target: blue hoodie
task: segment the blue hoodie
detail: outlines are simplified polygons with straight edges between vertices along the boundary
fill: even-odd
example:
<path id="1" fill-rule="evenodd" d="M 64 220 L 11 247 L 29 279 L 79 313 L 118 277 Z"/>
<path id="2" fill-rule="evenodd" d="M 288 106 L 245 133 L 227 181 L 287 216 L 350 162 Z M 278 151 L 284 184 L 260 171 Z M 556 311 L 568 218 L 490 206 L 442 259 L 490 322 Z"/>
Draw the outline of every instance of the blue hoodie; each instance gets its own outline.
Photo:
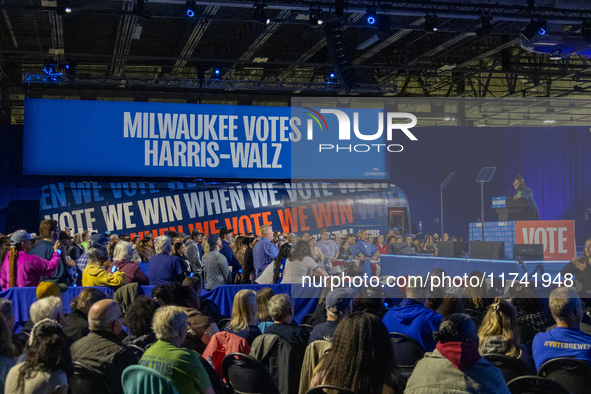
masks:
<path id="1" fill-rule="evenodd" d="M 425 348 L 426 352 L 432 352 L 435 348 L 436 342 L 433 338 L 433 332 L 438 330 L 443 317 L 439 314 L 429 309 L 419 302 L 412 299 L 406 299 L 399 306 L 389 309 L 384 316 L 382 320 L 389 332 L 395 332 L 407 335 L 414 339 Z"/>

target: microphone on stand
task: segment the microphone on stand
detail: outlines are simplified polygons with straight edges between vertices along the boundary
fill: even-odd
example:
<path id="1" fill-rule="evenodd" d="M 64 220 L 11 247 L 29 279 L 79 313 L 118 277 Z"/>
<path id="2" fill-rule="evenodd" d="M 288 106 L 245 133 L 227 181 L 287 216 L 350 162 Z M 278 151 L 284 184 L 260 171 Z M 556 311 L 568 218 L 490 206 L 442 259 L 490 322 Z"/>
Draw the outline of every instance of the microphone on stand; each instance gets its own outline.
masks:
<path id="1" fill-rule="evenodd" d="M 505 194 L 505 196 L 509 195 L 510 197 L 510 193 L 511 193 L 513 189 L 509 189 Z"/>

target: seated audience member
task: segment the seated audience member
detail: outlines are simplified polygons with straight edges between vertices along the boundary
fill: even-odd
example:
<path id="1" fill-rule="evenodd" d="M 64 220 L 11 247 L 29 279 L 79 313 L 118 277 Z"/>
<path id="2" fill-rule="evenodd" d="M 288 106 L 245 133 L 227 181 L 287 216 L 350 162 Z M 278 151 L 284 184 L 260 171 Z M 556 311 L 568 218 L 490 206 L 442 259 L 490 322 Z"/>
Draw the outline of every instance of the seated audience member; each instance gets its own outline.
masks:
<path id="1" fill-rule="evenodd" d="M 364 293 L 361 294 L 355 297 L 353 301 L 352 307 L 352 313 L 368 313 L 373 315 L 377 317 L 381 320 L 383 319 L 384 315 L 388 312 L 388 308 L 385 306 L 383 294 L 368 294 L 364 289 Z"/>
<path id="2" fill-rule="evenodd" d="M 72 243 L 68 250 L 68 254 L 71 259 L 75 261 L 77 261 L 84 252 L 85 250 L 83 246 L 81 245 L 82 241 L 82 237 L 80 233 L 78 233 L 74 235 L 72 239 Z"/>
<path id="3" fill-rule="evenodd" d="M 330 285 L 323 288 L 323 289 L 316 308 L 309 319 L 308 324 L 315 326 L 319 324 L 327 321 L 326 298 L 331 289 Z"/>
<path id="4" fill-rule="evenodd" d="M 591 362 L 591 335 L 584 333 L 580 330 L 580 326 L 583 316 L 583 309 L 581 301 L 575 290 L 571 288 L 561 287 L 552 291 L 549 298 L 550 310 L 557 324 L 556 327 L 547 332 L 538 333 L 534 338 L 532 346 L 532 352 L 537 370 L 545 362 L 551 359 L 559 357 L 570 357 L 584 361 Z"/>
<path id="5" fill-rule="evenodd" d="M 532 287 L 518 286 L 512 292 L 511 302 L 516 309 L 518 322 L 522 322 L 526 324 L 536 332 L 545 332 L 547 329 L 556 324 L 547 304 L 540 299 L 536 291 Z"/>
<path id="6" fill-rule="evenodd" d="M 122 342 L 125 346 L 132 345 L 137 346 L 145 351 L 149 347 L 156 342 L 156 337 L 152 329 L 153 317 L 155 312 L 161 305 L 155 300 L 146 296 L 137 296 L 127 309 L 124 319 L 124 325 L 129 329 L 129 335 L 124 338 Z M 135 356 L 138 356 L 137 351 Z"/>
<path id="7" fill-rule="evenodd" d="M 203 315 L 211 317 L 215 321 L 217 325 L 221 319 L 227 318 L 220 312 L 218 305 L 216 305 L 214 301 L 201 296 L 203 290 L 201 278 L 197 276 L 193 276 L 185 279 L 181 285 L 186 286 L 193 288 L 200 299 L 200 311 Z"/>
<path id="8" fill-rule="evenodd" d="M 520 343 L 520 338 L 515 310 L 513 306 L 507 302 L 497 298 L 494 303 L 490 306 L 486 315 L 479 329 L 479 352 L 482 356 L 490 354 L 507 356 L 521 361 L 526 368 L 533 373 L 536 369 L 529 349 Z"/>
<path id="9" fill-rule="evenodd" d="M 418 280 L 409 280 L 406 289 L 406 299 L 399 306 L 389 309 L 384 316 L 382 320 L 390 332 L 402 333 L 411 337 L 421 344 L 427 352 L 434 351 L 436 343 L 433 338 L 433 332 L 437 330 L 442 320 L 442 316 L 432 311 L 426 307 L 428 293 L 428 289 L 424 280 L 416 279 Z"/>
<path id="10" fill-rule="evenodd" d="M 275 259 L 275 261 L 267 266 L 261 275 L 256 279 L 255 283 L 262 284 L 283 283 L 283 276 L 285 273 L 285 268 L 287 264 L 287 260 L 291 257 L 292 245 L 288 243 L 286 243 L 279 248 L 279 252 Z"/>
<path id="11" fill-rule="evenodd" d="M 338 326 L 335 332 L 331 350 L 325 354 L 315 371 L 311 383 L 311 387 L 328 384 L 344 388 L 358 394 L 402 394 L 404 389 L 404 379 L 396 370 L 393 363 L 384 360 L 394 360 L 394 355 L 390 337 L 387 330 L 381 321 L 373 315 L 362 313 L 355 313 L 346 317 Z"/>
<path id="12" fill-rule="evenodd" d="M 139 241 L 136 250 L 138 252 L 141 262 L 143 263 L 147 266 L 149 260 L 155 253 L 153 246 L 153 239 L 150 237 L 145 237 Z M 142 265 L 140 262 L 140 268 L 143 269 Z M 148 274 L 145 270 L 144 273 Z"/>
<path id="13" fill-rule="evenodd" d="M 477 283 L 485 279 L 483 273 L 479 271 L 475 271 L 470 274 L 465 290 L 465 294 L 462 299 L 465 309 L 470 309 L 485 314 L 489 306 L 492 302 L 494 300 L 488 297 L 487 292 L 486 285 L 482 286 L 474 285 L 472 284 Z M 478 282 L 471 279 L 475 277 L 478 278 Z"/>
<path id="14" fill-rule="evenodd" d="M 171 285 L 171 296 L 172 305 L 182 307 L 187 315 L 187 322 L 189 326 L 188 334 L 183 346 L 202 354 L 213 335 L 219 331 L 218 326 L 211 317 L 205 316 L 199 311 L 200 305 L 200 298 L 192 287 L 182 286 L 176 283 Z"/>
<path id="15" fill-rule="evenodd" d="M 96 286 L 119 287 L 126 284 L 126 278 L 124 273 L 115 269 L 113 271 L 111 262 L 108 259 L 107 249 L 101 245 L 94 245 L 89 249 L 88 256 L 88 262 L 82 276 L 82 286 Z"/>
<path id="16" fill-rule="evenodd" d="M 222 242 L 218 234 L 210 234 L 207 239 L 209 247 L 209 251 L 202 260 L 205 266 L 206 278 L 205 288 L 208 291 L 218 286 L 232 283 L 230 269 L 226 257 L 220 253 L 222 246 Z"/>
<path id="17" fill-rule="evenodd" d="M 308 275 L 308 271 L 314 276 L 325 276 L 327 275 L 326 271 L 319 267 L 317 263 L 312 259 L 310 247 L 309 243 L 305 241 L 299 241 L 296 245 L 289 259 L 286 260 L 285 266 L 283 274 L 283 279 L 281 283 L 286 284 L 292 283 L 299 284 L 303 283 L 303 278 Z"/>
<path id="18" fill-rule="evenodd" d="M 170 286 L 166 285 L 158 285 L 153 288 L 151 295 L 151 298 L 158 302 L 162 306 L 171 305 L 171 291 Z"/>
<path id="19" fill-rule="evenodd" d="M 9 371 L 15 364 L 14 359 L 16 355 L 12 343 L 12 326 L 9 330 L 9 325 L 2 314 L 0 314 L 0 394 L 3 394 L 7 375 Z"/>
<path id="20" fill-rule="evenodd" d="M 266 328 L 274 323 L 269 313 L 268 304 L 270 300 L 274 295 L 273 289 L 266 287 L 261 289 L 256 292 L 257 308 L 257 313 L 256 317 L 258 322 L 259 322 L 258 327 L 263 334 Z"/>
<path id="21" fill-rule="evenodd" d="M 367 230 L 362 230 L 359 234 L 359 238 L 356 245 L 358 252 L 360 252 L 363 256 L 363 258 L 373 258 L 374 256 L 372 245 L 369 243 L 368 238 L 368 234 Z"/>
<path id="22" fill-rule="evenodd" d="M 30 318 L 33 324 L 36 324 L 42 320 L 47 319 L 51 319 L 57 321 L 63 328 L 65 324 L 63 305 L 61 298 L 54 296 L 46 297 L 33 303 L 29 309 Z"/>
<path id="23" fill-rule="evenodd" d="M 562 278 L 568 273 L 572 274 L 577 281 L 582 285 L 583 289 L 579 292 L 585 299 L 591 292 L 591 269 L 589 268 L 591 265 L 591 237 L 585 243 L 585 248 L 581 257 L 577 258 L 578 257 L 573 258 L 569 264 L 565 265 L 561 272 Z"/>
<path id="24" fill-rule="evenodd" d="M 330 234 L 327 229 L 323 228 L 320 232 L 321 239 L 318 241 L 316 246 L 321 250 L 322 254 L 322 258 L 327 261 L 334 261 L 339 255 L 339 248 L 336 243 L 336 242 L 330 239 Z"/>
<path id="25" fill-rule="evenodd" d="M 170 238 L 167 236 L 159 236 L 154 241 L 154 245 L 156 254 L 150 258 L 148 263 L 149 267 L 149 279 L 150 285 L 168 285 L 173 282 L 182 282 L 186 276 L 186 269 L 184 265 L 178 257 L 170 255 L 172 248 Z"/>
<path id="26" fill-rule="evenodd" d="M 256 326 L 257 302 L 256 293 L 252 290 L 241 290 L 235 295 L 232 310 L 232 314 L 231 319 L 224 329 L 224 331 L 235 334 L 243 338 L 251 345 L 255 338 L 261 334 L 260 329 Z"/>
<path id="27" fill-rule="evenodd" d="M 332 342 L 336 328 L 342 319 L 352 312 L 352 305 L 353 297 L 351 293 L 344 289 L 335 289 L 328 294 L 326 298 L 327 320 L 326 322 L 316 325 L 311 332 L 308 343 L 318 340 L 323 340 Z"/>
<path id="28" fill-rule="evenodd" d="M 274 334 L 293 344 L 301 344 L 308 345 L 309 333 L 302 327 L 292 325 L 294 321 L 294 305 L 292 300 L 288 294 L 277 294 L 272 297 L 269 302 L 269 312 L 275 323 L 266 328 L 265 334 Z M 300 241 L 307 245 L 310 245 L 305 241 Z"/>
<path id="29" fill-rule="evenodd" d="M 188 328 L 187 317 L 182 307 L 168 306 L 158 309 L 154 315 L 153 322 L 153 329 L 158 341 L 145 352 L 140 361 L 140 365 L 153 369 L 165 377 L 175 388 L 179 394 L 214 394 L 208 375 L 201 362 L 198 353 L 180 347 L 185 340 Z"/>
<path id="30" fill-rule="evenodd" d="M 349 244 L 350 254 L 351 252 L 352 257 L 359 258 L 364 258 L 363 253 L 357 249 L 356 242 L 357 244 L 357 239 L 355 235 L 356 234 L 348 234 L 347 237 L 347 241 Z"/>
<path id="31" fill-rule="evenodd" d="M 72 372 L 72 360 L 70 354 L 70 344 L 62 328 L 55 320 L 44 319 L 34 325 L 31 332 L 27 348 L 25 361 L 12 367 L 6 378 L 5 393 L 31 393 L 66 394 L 68 390 L 67 374 Z"/>
<path id="32" fill-rule="evenodd" d="M 140 286 L 149 285 L 149 278 L 139 267 L 136 263 L 132 261 L 134 251 L 131 243 L 124 241 L 119 241 L 115 247 L 113 254 L 113 265 L 117 267 L 117 269 L 125 274 L 127 283 L 137 282 Z"/>
<path id="33" fill-rule="evenodd" d="M 107 295 L 99 290 L 94 288 L 86 288 L 81 291 L 79 295 L 72 300 L 70 304 L 71 309 L 71 313 L 65 317 L 65 325 L 64 330 L 67 336 L 74 342 L 87 335 L 90 331 L 88 321 L 88 313 L 93 304 L 99 301 L 107 298 Z"/>
<path id="34" fill-rule="evenodd" d="M 436 312 L 442 315 L 444 319 L 454 314 L 459 313 L 464 313 L 465 311 L 463 304 L 460 298 L 458 298 L 452 295 L 446 295 L 442 300 L 442 302 Z"/>
<path id="35" fill-rule="evenodd" d="M 84 252 L 76 262 L 77 269 L 80 273 L 77 281 L 77 285 L 82 285 L 82 275 L 88 263 L 88 253 L 91 246 L 96 245 L 101 245 L 106 248 L 110 240 L 102 234 L 93 234 L 90 238 L 88 245 Z"/>
<path id="36" fill-rule="evenodd" d="M 0 286 L 3 290 L 14 287 L 36 286 L 41 282 L 41 277 L 50 276 L 54 274 L 60 263 L 60 255 L 58 251 L 59 243 L 56 243 L 53 247 L 54 251 L 49 261 L 41 258 L 35 255 L 29 254 L 32 249 L 30 235 L 24 230 L 18 230 L 11 235 L 10 240 L 10 250 L 6 255 L 0 269 Z"/>
<path id="37" fill-rule="evenodd" d="M 478 334 L 475 324 L 469 316 L 464 314 L 454 314 L 441 323 L 439 330 L 433 334 L 437 342 L 436 348 L 432 353 L 428 353 L 416 365 L 407 383 L 405 394 L 458 393 L 509 394 L 502 372 L 478 353 Z"/>
<path id="38" fill-rule="evenodd" d="M 323 259 L 323 255 L 322 251 L 318 248 L 316 240 L 312 238 L 307 242 L 309 242 L 312 254 L 312 258 L 317 261 Z"/>
<path id="39" fill-rule="evenodd" d="M 174 243 L 173 248 L 172 255 L 177 257 L 180 259 L 184 266 L 187 272 L 192 272 L 192 267 L 188 257 L 186 254 L 186 247 L 184 243 L 179 241 L 179 242 Z"/>
<path id="40" fill-rule="evenodd" d="M 107 299 L 96 302 L 91 308 L 88 315 L 90 333 L 74 343 L 71 347 L 71 353 L 73 361 L 78 362 L 96 370 L 104 375 L 104 380 L 110 388 L 112 394 L 119 394 L 123 393 L 121 382 L 121 375 L 124 369 L 131 365 L 137 364 L 138 360 L 132 350 L 124 346 L 118 336 L 122 329 L 123 315 L 117 302 Z"/>

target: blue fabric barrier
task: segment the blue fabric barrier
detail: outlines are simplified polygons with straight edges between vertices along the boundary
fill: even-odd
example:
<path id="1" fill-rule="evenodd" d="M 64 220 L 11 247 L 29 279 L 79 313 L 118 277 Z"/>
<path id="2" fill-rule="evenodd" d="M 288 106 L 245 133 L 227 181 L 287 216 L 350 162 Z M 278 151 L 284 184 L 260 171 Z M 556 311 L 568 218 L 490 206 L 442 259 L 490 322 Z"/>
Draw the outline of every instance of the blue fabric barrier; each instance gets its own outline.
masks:
<path id="1" fill-rule="evenodd" d="M 250 289 L 257 291 L 264 287 L 269 287 L 277 294 L 281 293 L 292 294 L 292 286 L 289 284 L 280 284 L 278 285 L 229 285 L 219 286 L 209 292 L 203 294 L 203 296 L 214 301 L 218 306 L 223 315 L 230 317 L 235 294 L 242 289 Z M 19 288 L 11 288 L 0 292 L 0 297 L 11 300 L 13 306 L 15 317 L 15 327 L 18 332 L 23 325 L 29 320 L 29 308 L 37 300 L 36 293 L 36 287 L 21 287 Z M 317 305 L 322 288 L 309 290 L 306 295 L 313 294 L 317 294 L 317 298 L 294 298 L 295 320 L 300 323 L 305 315 L 313 312 Z M 69 287 L 67 291 L 62 294 L 65 314 L 71 313 L 70 303 L 85 287 Z M 139 294 L 143 294 L 150 295 L 154 286 L 140 286 Z M 114 290 L 108 287 L 95 287 L 112 298 Z"/>

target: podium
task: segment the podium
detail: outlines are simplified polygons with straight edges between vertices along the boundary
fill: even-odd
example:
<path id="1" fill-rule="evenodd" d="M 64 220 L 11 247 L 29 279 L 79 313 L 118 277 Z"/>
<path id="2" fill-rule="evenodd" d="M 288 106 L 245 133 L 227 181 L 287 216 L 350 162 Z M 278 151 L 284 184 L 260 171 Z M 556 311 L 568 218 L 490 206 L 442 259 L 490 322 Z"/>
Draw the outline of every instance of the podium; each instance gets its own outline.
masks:
<path id="1" fill-rule="evenodd" d="M 495 209 L 498 216 L 498 221 L 509 221 L 524 220 L 525 215 L 527 206 L 527 202 L 522 199 L 513 200 L 513 197 L 493 197 L 492 202 L 492 208 Z"/>

